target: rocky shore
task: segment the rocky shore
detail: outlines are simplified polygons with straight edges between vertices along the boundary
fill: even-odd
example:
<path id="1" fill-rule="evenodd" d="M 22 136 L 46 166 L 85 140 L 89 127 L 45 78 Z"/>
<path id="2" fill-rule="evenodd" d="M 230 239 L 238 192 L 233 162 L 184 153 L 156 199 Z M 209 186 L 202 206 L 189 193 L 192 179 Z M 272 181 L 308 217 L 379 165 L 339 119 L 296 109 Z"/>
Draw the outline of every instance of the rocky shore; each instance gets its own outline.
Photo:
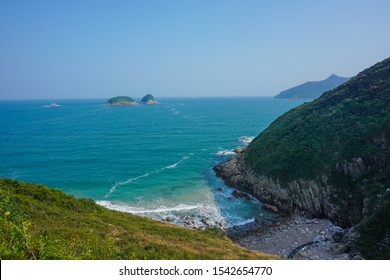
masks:
<path id="1" fill-rule="evenodd" d="M 319 260 L 335 260 L 364 259 L 358 252 L 354 252 L 349 244 L 354 233 L 349 230 L 343 229 L 333 224 L 329 220 L 316 218 L 310 219 L 299 215 L 280 216 L 273 220 L 257 221 L 241 226 L 232 227 L 227 230 L 227 234 L 232 241 L 246 248 L 272 254 L 281 258 L 286 259 Z"/>
<path id="2" fill-rule="evenodd" d="M 315 260 L 316 259 L 328 260 L 339 259 L 363 259 L 362 255 L 353 249 L 352 243 L 356 235 L 353 229 L 338 227 L 329 220 L 324 218 L 325 214 L 336 214 L 338 210 L 335 206 L 327 202 L 329 188 L 325 184 L 320 186 L 316 183 L 306 182 L 298 182 L 291 184 L 286 188 L 282 188 L 277 181 L 264 177 L 260 177 L 252 173 L 250 169 L 245 166 L 243 154 L 239 153 L 214 167 L 217 176 L 221 177 L 228 185 L 238 190 L 237 197 L 245 198 L 240 191 L 252 193 L 259 199 L 264 202 L 263 209 L 278 214 L 277 218 L 253 222 L 248 224 L 227 229 L 227 235 L 236 243 L 246 248 L 272 254 L 282 258 Z M 302 188 L 301 184 L 310 184 Z"/>

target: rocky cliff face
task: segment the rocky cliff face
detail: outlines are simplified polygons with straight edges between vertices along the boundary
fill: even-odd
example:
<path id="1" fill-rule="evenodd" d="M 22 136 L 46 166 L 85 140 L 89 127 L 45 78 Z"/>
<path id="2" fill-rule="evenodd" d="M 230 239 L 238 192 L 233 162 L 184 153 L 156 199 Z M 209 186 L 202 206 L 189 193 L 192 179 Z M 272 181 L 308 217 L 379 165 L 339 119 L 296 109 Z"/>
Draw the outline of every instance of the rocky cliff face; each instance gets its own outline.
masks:
<path id="1" fill-rule="evenodd" d="M 263 175 L 258 175 L 254 172 L 245 163 L 243 154 L 237 154 L 230 159 L 217 165 L 214 169 L 217 175 L 223 179 L 229 186 L 249 192 L 253 194 L 262 201 L 275 206 L 280 210 L 288 212 L 296 212 L 310 216 L 332 218 L 336 218 L 339 211 L 340 207 L 329 202 L 332 187 L 329 185 L 327 176 L 324 175 L 321 179 L 316 181 L 300 179 L 292 181 L 282 186 L 278 179 L 273 179 Z"/>
<path id="2" fill-rule="evenodd" d="M 298 213 L 313 217 L 323 218 L 327 218 L 343 226 L 349 227 L 357 223 L 366 216 L 369 212 L 368 195 L 363 192 L 364 184 L 368 184 L 367 180 L 359 181 L 359 178 L 371 170 L 381 166 L 383 170 L 382 176 L 385 176 L 385 172 L 387 165 L 385 161 L 378 159 L 366 159 L 358 158 L 337 163 L 334 170 L 357 182 L 358 187 L 351 191 L 337 192 L 337 187 L 333 186 L 327 175 L 323 175 L 315 180 L 299 179 L 291 181 L 287 183 L 281 183 L 280 180 L 268 177 L 264 175 L 258 175 L 245 163 L 244 154 L 238 154 L 214 167 L 216 174 L 224 180 L 226 184 L 234 188 L 251 193 L 264 202 L 276 206 L 280 211 Z"/>

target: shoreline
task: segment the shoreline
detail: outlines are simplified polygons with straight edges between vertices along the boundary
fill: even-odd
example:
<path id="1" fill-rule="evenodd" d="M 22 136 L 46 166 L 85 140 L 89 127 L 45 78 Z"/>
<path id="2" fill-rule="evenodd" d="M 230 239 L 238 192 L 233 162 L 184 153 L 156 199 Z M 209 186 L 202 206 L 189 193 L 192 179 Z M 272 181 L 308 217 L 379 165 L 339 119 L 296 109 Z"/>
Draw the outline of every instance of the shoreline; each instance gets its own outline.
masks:
<path id="1" fill-rule="evenodd" d="M 235 226 L 227 229 L 226 234 L 233 242 L 245 248 L 271 254 L 283 259 L 314 260 L 338 260 L 363 259 L 360 254 L 352 253 L 348 242 L 350 231 L 339 227 L 333 224 L 329 220 L 314 218 L 307 218 L 301 215 L 293 214 L 291 215 L 281 215 L 273 219 L 267 219 L 264 221 L 256 221 L 240 226 Z"/>
<path id="2" fill-rule="evenodd" d="M 344 229 L 332 223 L 330 220 L 320 217 L 309 211 L 305 211 L 294 209 L 289 209 L 288 205 L 278 200 L 276 196 L 263 194 L 258 189 L 254 195 L 263 205 L 264 210 L 278 215 L 274 218 L 267 218 L 263 220 L 259 220 L 240 226 L 234 226 L 225 230 L 228 237 L 235 243 L 248 249 L 259 251 L 277 256 L 283 259 L 324 260 L 336 260 L 363 259 L 361 254 L 352 249 L 352 244 L 356 234 L 354 230 L 350 228 Z M 213 168 L 216 176 L 221 178 L 225 183 L 225 185 L 236 191 L 254 194 L 253 191 L 249 185 L 258 186 L 259 182 L 251 174 L 246 171 L 242 165 L 241 153 L 237 153 L 229 159 L 220 163 Z"/>

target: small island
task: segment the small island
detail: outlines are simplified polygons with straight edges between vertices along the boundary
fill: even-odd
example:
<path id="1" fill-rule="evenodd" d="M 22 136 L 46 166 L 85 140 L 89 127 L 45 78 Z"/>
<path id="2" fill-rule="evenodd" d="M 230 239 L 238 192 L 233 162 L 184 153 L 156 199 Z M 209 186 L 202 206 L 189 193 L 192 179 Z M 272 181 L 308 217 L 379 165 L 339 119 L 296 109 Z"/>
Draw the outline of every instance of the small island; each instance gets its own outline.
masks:
<path id="1" fill-rule="evenodd" d="M 142 98 L 141 103 L 144 104 L 149 105 L 154 104 L 158 104 L 157 100 L 155 99 L 153 95 L 149 94 L 148 94 Z"/>
<path id="2" fill-rule="evenodd" d="M 127 96 L 119 96 L 117 97 L 116 97 L 109 99 L 106 103 L 107 106 L 124 106 L 135 105 L 138 103 L 134 101 L 135 100 Z"/>

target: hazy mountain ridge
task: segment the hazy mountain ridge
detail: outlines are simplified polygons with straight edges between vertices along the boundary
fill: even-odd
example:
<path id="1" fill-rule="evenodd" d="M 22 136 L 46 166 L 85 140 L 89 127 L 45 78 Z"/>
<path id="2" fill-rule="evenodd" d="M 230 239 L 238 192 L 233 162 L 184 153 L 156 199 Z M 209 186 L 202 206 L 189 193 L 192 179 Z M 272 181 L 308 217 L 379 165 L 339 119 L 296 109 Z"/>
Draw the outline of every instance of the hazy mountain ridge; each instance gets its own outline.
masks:
<path id="1" fill-rule="evenodd" d="M 341 77 L 333 74 L 326 79 L 321 81 L 311 81 L 291 88 L 283 91 L 276 95 L 275 98 L 282 99 L 314 99 L 320 96 L 324 92 L 332 89 L 349 80 L 350 78 Z"/>

